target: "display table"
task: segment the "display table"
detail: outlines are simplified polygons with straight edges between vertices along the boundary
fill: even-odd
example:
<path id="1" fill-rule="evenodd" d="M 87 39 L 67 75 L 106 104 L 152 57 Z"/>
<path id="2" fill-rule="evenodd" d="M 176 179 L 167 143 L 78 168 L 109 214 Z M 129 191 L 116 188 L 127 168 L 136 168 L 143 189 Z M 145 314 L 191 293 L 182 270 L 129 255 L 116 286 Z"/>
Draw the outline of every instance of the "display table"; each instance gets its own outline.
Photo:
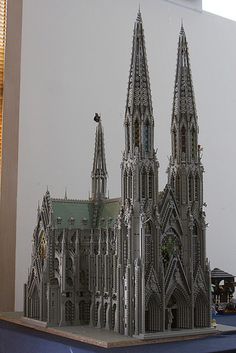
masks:
<path id="1" fill-rule="evenodd" d="M 200 338 L 193 340 L 189 340 L 190 337 L 180 337 L 175 339 L 175 342 L 171 342 L 166 338 L 166 343 L 162 343 L 164 340 L 155 341 L 144 341 L 115 334 L 110 335 L 111 333 L 105 330 L 93 329 L 89 332 L 90 328 L 87 327 L 88 332 L 83 335 L 80 333 L 76 335 L 75 328 L 71 327 L 59 329 L 57 328 L 49 328 L 35 325 L 29 322 L 22 320 L 21 314 L 13 313 L 9 314 L 2 314 L 0 317 L 0 353 L 57 353 L 108 352 L 119 352 L 130 353 L 134 352 L 141 353 L 147 352 L 170 353 L 190 353 L 221 352 L 234 348 L 236 352 L 236 334 L 224 336 L 228 339 L 224 339 L 216 330 L 214 336 L 205 335 L 205 338 Z M 93 332 L 98 332 L 94 337 L 91 336 Z"/>

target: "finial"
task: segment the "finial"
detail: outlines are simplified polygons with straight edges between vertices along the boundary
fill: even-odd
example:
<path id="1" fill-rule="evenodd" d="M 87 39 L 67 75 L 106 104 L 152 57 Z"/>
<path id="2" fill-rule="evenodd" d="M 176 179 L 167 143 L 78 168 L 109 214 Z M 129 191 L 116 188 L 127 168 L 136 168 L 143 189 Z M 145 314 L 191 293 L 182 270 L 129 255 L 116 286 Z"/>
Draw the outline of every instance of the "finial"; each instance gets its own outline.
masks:
<path id="1" fill-rule="evenodd" d="M 101 118 L 98 113 L 95 113 L 94 120 L 95 122 L 99 123 L 101 119 Z"/>
<path id="2" fill-rule="evenodd" d="M 183 18 L 181 18 L 181 25 L 180 34 L 184 34 L 185 33 L 183 23 Z"/>
<path id="3" fill-rule="evenodd" d="M 137 17 L 136 21 L 138 22 L 142 22 L 142 20 L 140 8 L 140 4 L 139 3 L 138 14 L 137 12 Z"/>
<path id="4" fill-rule="evenodd" d="M 64 199 L 67 200 L 67 187 L 65 187 L 65 194 Z"/>

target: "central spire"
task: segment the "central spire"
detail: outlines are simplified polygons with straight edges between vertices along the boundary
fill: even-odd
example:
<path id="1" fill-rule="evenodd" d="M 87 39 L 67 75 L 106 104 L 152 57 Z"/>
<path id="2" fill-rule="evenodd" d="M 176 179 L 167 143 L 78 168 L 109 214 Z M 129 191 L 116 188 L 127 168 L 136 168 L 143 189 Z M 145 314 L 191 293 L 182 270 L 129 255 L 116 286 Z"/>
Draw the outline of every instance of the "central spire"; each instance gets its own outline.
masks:
<path id="1" fill-rule="evenodd" d="M 106 165 L 105 155 L 104 138 L 103 130 L 100 117 L 96 112 L 94 119 L 98 124 L 96 129 L 95 144 L 94 156 L 93 167 L 91 175 L 92 181 L 92 199 L 102 199 L 106 198 L 107 177 L 108 175 Z"/>

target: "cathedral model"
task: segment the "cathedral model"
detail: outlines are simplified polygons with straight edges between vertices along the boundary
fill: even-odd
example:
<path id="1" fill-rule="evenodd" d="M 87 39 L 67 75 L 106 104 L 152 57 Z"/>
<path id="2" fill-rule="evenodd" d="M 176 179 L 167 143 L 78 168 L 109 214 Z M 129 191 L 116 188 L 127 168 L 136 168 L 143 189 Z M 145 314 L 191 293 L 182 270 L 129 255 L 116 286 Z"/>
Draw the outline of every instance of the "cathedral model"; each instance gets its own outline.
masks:
<path id="1" fill-rule="evenodd" d="M 172 150 L 168 170 L 168 183 L 162 192 L 158 188 L 158 175 L 159 165 L 154 147 L 154 118 L 142 20 L 140 10 L 134 25 L 132 54 L 124 121 L 125 143 L 121 166 L 121 198 L 111 199 L 107 196 L 107 172 L 105 155 L 103 130 L 100 117 L 96 114 L 94 119 L 97 123 L 93 166 L 91 175 L 92 193 L 90 200 L 52 199 L 48 190 L 45 195 L 41 207 L 38 211 L 37 223 L 33 236 L 32 259 L 27 282 L 24 289 L 26 317 L 46 322 L 50 326 L 79 325 L 87 325 L 117 332 L 126 335 L 140 337 L 151 332 L 162 332 L 168 330 L 210 327 L 210 278 L 209 265 L 206 259 L 205 233 L 206 229 L 205 214 L 203 210 L 203 167 L 201 161 L 201 150 L 198 144 L 198 120 L 195 103 L 186 36 L 182 25 L 179 37 L 178 51 L 171 126 L 171 142 Z"/>

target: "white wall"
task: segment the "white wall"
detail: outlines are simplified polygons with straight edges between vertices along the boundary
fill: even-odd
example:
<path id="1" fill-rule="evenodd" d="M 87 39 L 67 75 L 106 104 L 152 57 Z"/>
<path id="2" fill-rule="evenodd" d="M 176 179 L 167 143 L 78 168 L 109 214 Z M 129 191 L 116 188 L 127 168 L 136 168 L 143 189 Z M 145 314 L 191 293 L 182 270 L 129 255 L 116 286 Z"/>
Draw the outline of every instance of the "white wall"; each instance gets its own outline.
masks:
<path id="1" fill-rule="evenodd" d="M 110 196 L 120 196 L 120 163 L 124 140 L 123 121 L 132 43 L 133 26 L 138 6 L 136 0 L 79 0 L 24 0 L 23 18 L 19 154 L 17 222 L 16 278 L 16 310 L 22 309 L 23 297 L 23 287 L 30 261 L 32 235 L 36 220 L 37 201 L 41 200 L 47 186 L 54 197 L 63 197 L 66 185 L 68 190 L 68 197 L 77 198 L 87 198 L 90 187 L 90 174 L 92 163 L 95 128 L 93 117 L 95 112 L 101 113 L 104 126 Z M 156 0 L 142 1 L 141 8 L 144 25 L 156 127 L 155 143 L 159 151 L 161 189 L 166 181 L 166 171 L 170 149 L 170 125 L 178 36 L 181 18 L 183 18 L 189 45 L 200 129 L 199 142 L 204 146 L 205 186 L 205 200 L 208 205 L 206 213 L 210 225 L 207 234 L 207 251 L 212 267 L 216 266 L 235 274 L 235 254 L 236 242 L 234 234 L 234 218 L 236 213 L 235 192 L 234 183 L 236 179 L 235 158 L 235 140 L 234 136 L 236 103 L 235 96 L 236 70 L 236 23 L 207 13 L 203 13 L 175 5 L 168 1 Z"/>

